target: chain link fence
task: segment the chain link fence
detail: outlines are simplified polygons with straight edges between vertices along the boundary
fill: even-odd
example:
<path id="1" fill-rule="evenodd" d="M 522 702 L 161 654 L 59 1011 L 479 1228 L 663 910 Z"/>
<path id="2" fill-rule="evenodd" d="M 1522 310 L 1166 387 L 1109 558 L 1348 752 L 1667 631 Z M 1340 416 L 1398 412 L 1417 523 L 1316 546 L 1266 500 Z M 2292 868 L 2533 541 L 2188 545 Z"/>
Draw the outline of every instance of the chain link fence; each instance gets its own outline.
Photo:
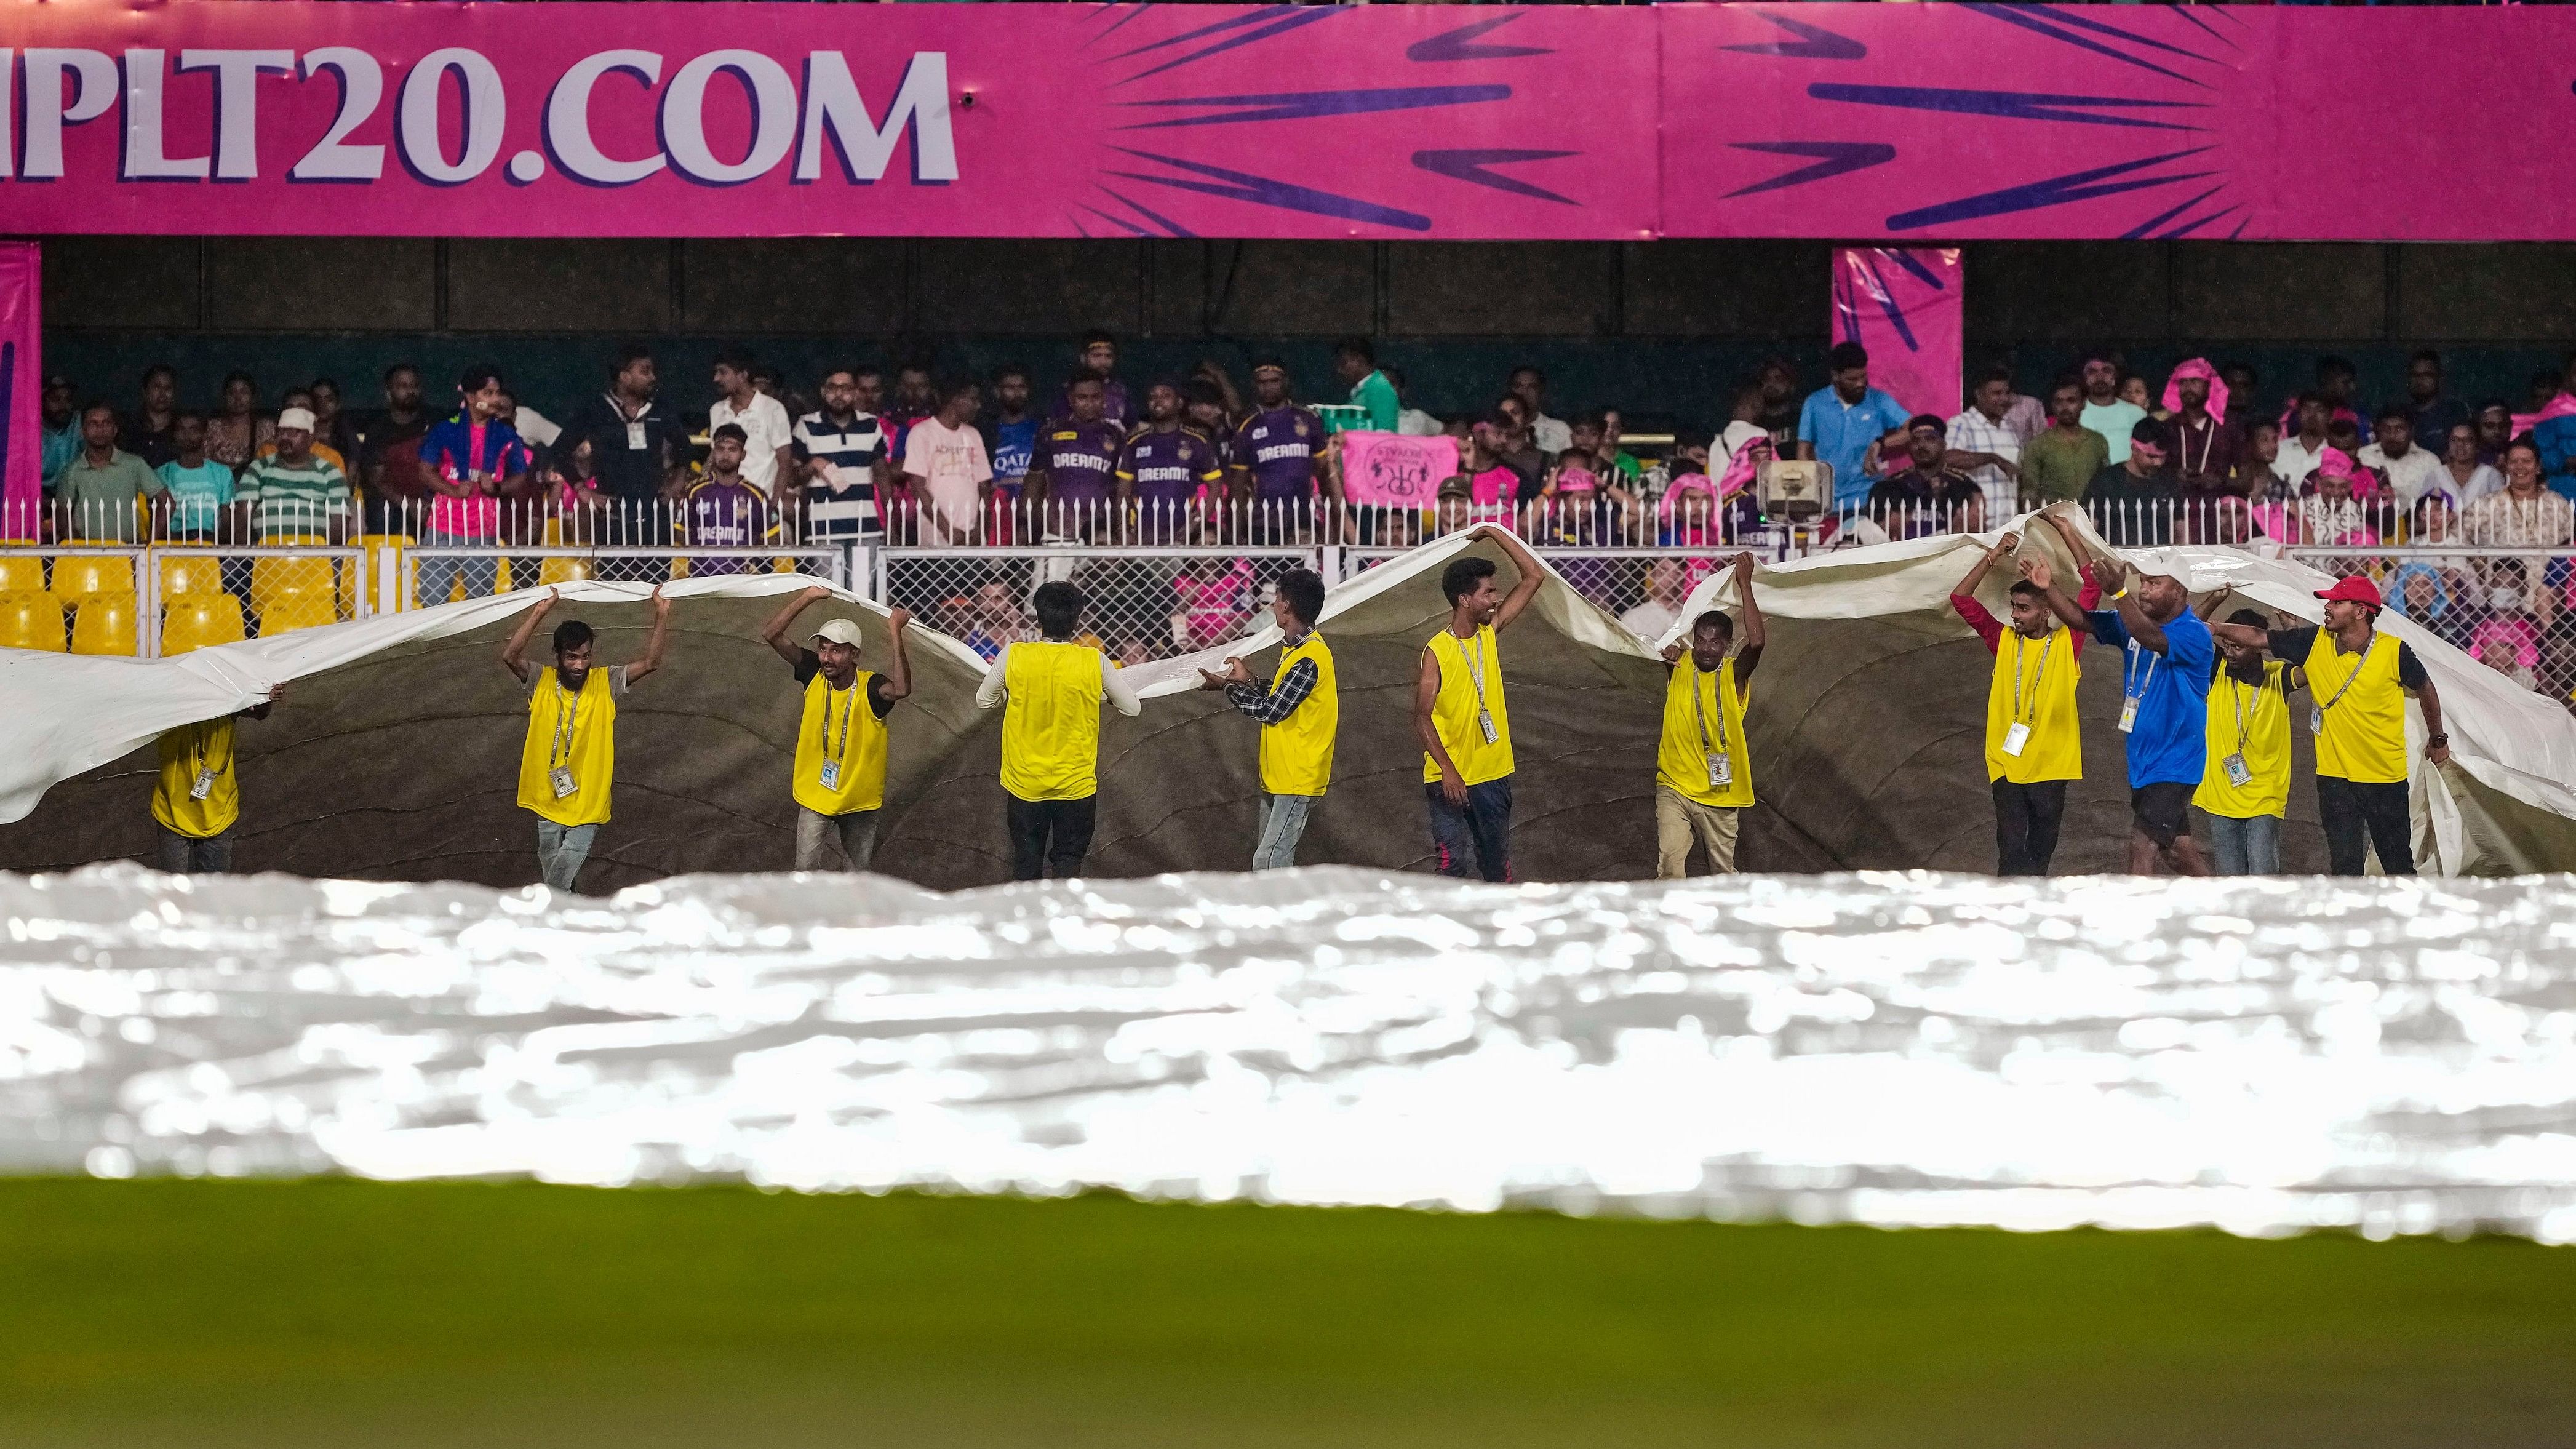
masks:
<path id="1" fill-rule="evenodd" d="M 1006 643 L 1037 637 L 1029 602 L 1038 585 L 1070 581 L 1087 599 L 1082 628 L 1118 663 L 1130 665 L 1186 654 L 1239 637 L 1254 627 L 1274 596 L 1277 579 L 1294 569 L 1318 567 L 1318 557 L 1312 549 L 1056 547 L 955 550 L 888 548 L 876 553 L 875 595 L 889 606 L 909 609 L 922 623 L 969 644 L 989 661 Z"/>
<path id="2" fill-rule="evenodd" d="M 2462 545 L 2358 549 L 2342 547 L 2297 547 L 2283 550 L 2283 555 L 2333 575 L 2361 575 L 2378 586 L 2391 609 L 2519 684 L 2563 703 L 2576 693 L 2576 550 L 2485 548 Z"/>

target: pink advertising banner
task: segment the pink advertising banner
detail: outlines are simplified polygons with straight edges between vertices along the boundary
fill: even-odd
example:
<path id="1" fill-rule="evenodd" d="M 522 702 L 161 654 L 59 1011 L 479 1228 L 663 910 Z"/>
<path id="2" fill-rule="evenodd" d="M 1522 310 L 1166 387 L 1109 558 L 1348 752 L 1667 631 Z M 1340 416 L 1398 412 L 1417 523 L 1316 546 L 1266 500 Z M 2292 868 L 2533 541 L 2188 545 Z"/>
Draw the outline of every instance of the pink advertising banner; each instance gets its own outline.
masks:
<path id="1" fill-rule="evenodd" d="M 2523 240 L 2576 238 L 2576 212 L 2565 187 L 2576 10 L 2537 6 L 2386 7 L 1801 4 L 1662 7 L 1662 232 L 1679 236 L 1825 237 L 1898 243 L 1974 238 L 2086 238 Z"/>
<path id="2" fill-rule="evenodd" d="M 42 487 L 41 465 L 40 258 L 36 243 L 0 242 L 0 542 L 36 539 Z"/>
<path id="3" fill-rule="evenodd" d="M 2576 8 L 2539 6 L 2336 7 L 1795 4 L 1627 6 L 820 5 L 777 3 L 350 4 L 313 0 L 52 0 L 10 5 L 0 48 L 0 225 L 27 232 L 441 235 L 855 235 L 1527 239 L 1770 236 L 1913 244 L 1975 238 L 2576 239 L 2562 177 Z M 2321 184 L 2319 166 L 2367 169 L 2369 185 Z M 2372 126 L 2374 103 L 2403 121 Z"/>
<path id="4" fill-rule="evenodd" d="M 1835 342 L 1857 342 L 1869 350 L 1871 382 L 1897 399 L 1910 413 L 1931 413 L 1946 419 L 1960 411 L 1964 323 L 1961 253 L 1956 248 L 1848 248 L 1835 251 L 1831 284 L 1831 335 Z"/>
<path id="5" fill-rule="evenodd" d="M 917 235 L 1063 237 L 1635 238 L 1652 234 L 1656 209 L 1656 18 L 1648 9 L 1145 5 L 487 4 L 59 0 L 7 6 L 8 136 L 0 215 L 20 232 L 439 235 Z"/>

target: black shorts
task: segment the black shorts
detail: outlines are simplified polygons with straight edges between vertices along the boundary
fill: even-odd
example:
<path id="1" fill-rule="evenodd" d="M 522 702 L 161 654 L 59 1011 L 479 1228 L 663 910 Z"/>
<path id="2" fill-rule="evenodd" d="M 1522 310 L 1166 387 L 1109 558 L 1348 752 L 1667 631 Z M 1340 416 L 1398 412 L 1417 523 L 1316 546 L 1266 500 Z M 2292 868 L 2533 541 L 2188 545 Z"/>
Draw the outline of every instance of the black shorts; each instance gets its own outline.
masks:
<path id="1" fill-rule="evenodd" d="M 2195 786 L 2176 782 L 2158 782 L 2132 788 L 2133 828 L 2151 839 L 2161 848 L 2170 848 L 2187 830 L 2187 807 L 2195 791 Z"/>

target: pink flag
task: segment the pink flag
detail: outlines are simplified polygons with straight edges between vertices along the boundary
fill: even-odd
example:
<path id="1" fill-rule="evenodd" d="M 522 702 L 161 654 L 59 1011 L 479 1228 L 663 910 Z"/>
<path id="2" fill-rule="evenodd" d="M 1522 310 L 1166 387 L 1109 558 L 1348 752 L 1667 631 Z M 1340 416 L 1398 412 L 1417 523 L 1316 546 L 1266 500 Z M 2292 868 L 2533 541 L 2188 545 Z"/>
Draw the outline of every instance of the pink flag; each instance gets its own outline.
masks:
<path id="1" fill-rule="evenodd" d="M 1832 278 L 1832 340 L 1859 343 L 1870 353 L 1870 384 L 1892 395 L 1911 413 L 1929 413 L 1947 419 L 1961 410 L 1963 310 L 1961 253 L 1955 248 L 1844 248 L 1836 250 Z"/>
<path id="2" fill-rule="evenodd" d="M 38 244 L 30 242 L 0 242 L 0 542 L 35 542 L 42 492 L 41 465 L 40 265 Z"/>
<path id="3" fill-rule="evenodd" d="M 1439 484 L 1459 471 L 1457 440 L 1446 436 L 1419 437 L 1367 431 L 1342 432 L 1344 490 L 1347 500 L 1353 504 L 1428 509 L 1434 505 Z"/>

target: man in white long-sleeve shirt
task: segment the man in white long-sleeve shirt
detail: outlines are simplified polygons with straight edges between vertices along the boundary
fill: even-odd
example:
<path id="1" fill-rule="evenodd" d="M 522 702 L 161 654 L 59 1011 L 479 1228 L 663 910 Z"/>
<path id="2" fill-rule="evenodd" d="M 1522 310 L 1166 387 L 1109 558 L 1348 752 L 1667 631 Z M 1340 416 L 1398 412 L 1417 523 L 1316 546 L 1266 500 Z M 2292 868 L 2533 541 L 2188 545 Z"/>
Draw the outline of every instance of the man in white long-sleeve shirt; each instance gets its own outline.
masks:
<path id="1" fill-rule="evenodd" d="M 1039 586 L 1031 600 L 1042 640 L 1007 644 L 989 668 L 976 696 L 980 709 L 1007 705 L 1001 741 L 1001 781 L 1008 795 L 1007 822 L 1012 839 L 1014 880 L 1078 876 L 1095 827 L 1097 795 L 1096 764 L 1102 699 L 1131 718 L 1140 712 L 1140 702 L 1099 648 L 1073 641 L 1087 599 L 1070 583 L 1058 581 Z"/>

